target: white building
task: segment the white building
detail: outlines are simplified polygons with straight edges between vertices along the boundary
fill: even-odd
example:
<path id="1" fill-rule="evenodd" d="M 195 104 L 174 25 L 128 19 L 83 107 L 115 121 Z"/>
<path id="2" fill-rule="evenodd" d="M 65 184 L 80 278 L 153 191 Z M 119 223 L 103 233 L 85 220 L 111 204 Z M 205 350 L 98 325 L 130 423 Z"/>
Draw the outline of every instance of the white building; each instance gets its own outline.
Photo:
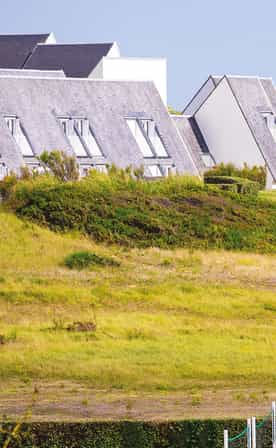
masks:
<path id="1" fill-rule="evenodd" d="M 215 77 L 210 76 L 183 111 L 183 119 L 191 122 L 199 143 L 201 158 L 206 167 L 221 163 L 232 163 L 239 167 L 246 163 L 250 166 L 265 166 L 267 170 L 267 188 L 273 188 L 276 184 L 276 92 L 271 78 L 232 76 Z"/>

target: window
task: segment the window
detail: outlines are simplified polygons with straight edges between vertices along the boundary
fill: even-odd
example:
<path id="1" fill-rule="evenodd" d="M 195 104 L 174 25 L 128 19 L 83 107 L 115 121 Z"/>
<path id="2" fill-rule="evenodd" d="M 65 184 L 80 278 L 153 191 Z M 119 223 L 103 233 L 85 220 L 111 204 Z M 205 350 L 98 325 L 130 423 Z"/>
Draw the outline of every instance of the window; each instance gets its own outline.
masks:
<path id="1" fill-rule="evenodd" d="M 64 133 L 67 137 L 77 157 L 103 156 L 98 144 L 91 130 L 88 119 L 82 118 L 61 118 L 60 120 Z"/>
<path id="2" fill-rule="evenodd" d="M 74 152 L 77 157 L 88 157 L 88 155 L 77 132 L 74 125 L 74 121 L 72 119 L 66 118 L 65 118 L 60 119 L 60 120 L 63 130 L 64 133 L 67 137 L 71 145 Z"/>
<path id="3" fill-rule="evenodd" d="M 34 153 L 30 144 L 26 136 L 21 124 L 19 120 L 16 116 L 7 116 L 6 115 L 5 120 L 10 131 L 21 151 L 23 156 L 28 157 L 33 157 Z"/>
<path id="4" fill-rule="evenodd" d="M 207 168 L 211 168 L 215 166 L 214 160 L 213 159 L 211 155 L 212 154 L 206 153 L 202 153 L 201 156 L 202 160 L 204 164 Z"/>
<path id="5" fill-rule="evenodd" d="M 155 157 L 155 155 L 150 146 L 144 134 L 140 125 L 139 124 L 138 120 L 134 119 L 127 119 L 127 123 L 142 153 L 145 158 L 150 158 Z"/>
<path id="6" fill-rule="evenodd" d="M 141 124 L 154 149 L 155 154 L 156 156 L 161 158 L 165 158 L 169 157 L 169 156 L 160 137 L 159 133 L 155 124 L 152 120 L 148 120 L 142 119 L 144 120 L 139 120 Z"/>
<path id="7" fill-rule="evenodd" d="M 149 119 L 131 119 L 127 119 L 127 123 L 133 135 L 145 158 L 153 158 L 157 157 L 162 158 L 168 158 L 169 156 L 162 141 L 157 128 L 153 120 Z"/>
<path id="8" fill-rule="evenodd" d="M 102 151 L 101 151 L 97 142 L 92 132 L 89 123 L 90 122 L 86 119 L 75 119 L 75 126 L 77 130 L 78 133 L 84 142 L 89 151 L 89 153 L 93 156 L 103 156 Z"/>
<path id="9" fill-rule="evenodd" d="M 168 176 L 176 174 L 176 167 L 173 165 L 165 165 L 161 167 L 165 177 L 169 177 Z"/>
<path id="10" fill-rule="evenodd" d="M 103 173 L 107 173 L 107 166 L 103 164 L 99 164 L 101 165 L 95 165 L 93 168 L 97 170 L 98 172 Z"/>
<path id="11" fill-rule="evenodd" d="M 272 112 L 265 112 L 262 114 L 268 128 L 274 140 L 276 141 L 276 119 Z"/>
<path id="12" fill-rule="evenodd" d="M 1 161 L 0 166 L 0 180 L 4 179 L 4 177 L 8 175 L 8 170 L 4 162 L 3 164 Z"/>
<path id="13" fill-rule="evenodd" d="M 159 177 L 163 177 L 163 174 L 159 165 L 148 165 L 146 168 L 145 173 L 146 177 L 153 177 L 151 178 Z"/>

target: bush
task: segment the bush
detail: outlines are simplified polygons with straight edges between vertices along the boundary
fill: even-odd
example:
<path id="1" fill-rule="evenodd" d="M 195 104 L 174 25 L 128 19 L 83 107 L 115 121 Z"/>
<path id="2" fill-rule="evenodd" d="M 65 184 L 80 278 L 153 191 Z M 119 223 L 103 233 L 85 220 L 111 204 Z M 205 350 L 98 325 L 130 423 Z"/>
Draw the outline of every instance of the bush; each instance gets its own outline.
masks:
<path id="1" fill-rule="evenodd" d="M 128 421 L 112 422 L 72 423 L 33 423 L 24 425 L 19 436 L 12 441 L 11 448 L 61 448 L 65 447 L 92 448 L 180 448 L 184 447 L 191 448 L 223 448 L 223 431 L 227 427 L 230 436 L 239 434 L 246 426 L 245 420 L 231 420 L 197 420 L 154 422 Z M 262 448 L 271 448 L 271 429 L 270 424 L 258 429 L 258 440 Z M 243 448 L 246 444 L 246 435 L 235 442 L 235 448 Z M 5 439 L 4 435 L 0 433 L 0 447 Z"/>
<path id="2" fill-rule="evenodd" d="M 64 261 L 64 265 L 70 269 L 75 269 L 80 270 L 89 268 L 94 265 L 107 266 L 119 266 L 119 262 L 111 258 L 106 257 L 97 255 L 94 253 L 86 251 L 79 251 L 81 252 L 76 252 L 66 257 Z"/>
<path id="3" fill-rule="evenodd" d="M 69 181 L 73 181 L 78 180 L 79 176 L 79 168 L 77 162 L 76 157 L 72 156 L 68 156 L 65 152 L 61 151 L 54 151 L 50 152 L 44 151 L 38 158 L 44 168 L 46 172 L 49 171 L 58 179 L 64 182 Z"/>
<path id="4" fill-rule="evenodd" d="M 256 184 L 244 179 L 237 181 L 231 178 L 223 182 L 222 188 L 229 191 L 222 191 L 212 185 L 204 185 L 190 177 L 182 176 L 174 176 L 155 182 L 148 182 L 144 180 L 136 180 L 125 173 L 104 174 L 91 171 L 88 177 L 80 181 L 63 183 L 51 176 L 18 182 L 7 203 L 19 216 L 50 228 L 55 231 L 79 231 L 100 242 L 113 243 L 131 247 L 158 247 L 162 248 L 183 247 L 203 248 L 204 249 L 229 247 L 229 239 L 226 229 L 235 228 L 242 237 L 239 249 L 263 252 L 274 252 L 276 247 L 276 202 L 259 201 L 252 193 L 256 191 Z M 240 192 L 252 194 L 237 194 L 238 187 Z M 220 180 L 216 176 L 216 183 Z"/>
<path id="5" fill-rule="evenodd" d="M 209 185 L 215 185 L 224 190 L 235 192 L 241 194 L 253 195 L 257 196 L 257 195 L 261 188 L 258 183 L 244 178 L 227 176 L 209 176 L 205 175 L 205 183 Z"/>
<path id="6" fill-rule="evenodd" d="M 237 177 L 250 180 L 258 183 L 262 187 L 260 188 L 265 188 L 266 182 L 266 168 L 261 166 L 253 166 L 251 169 L 245 162 L 243 168 L 239 168 L 235 167 L 235 165 L 230 163 L 226 164 L 221 163 L 210 170 L 205 172 L 204 177 L 224 176 L 231 177 Z"/>

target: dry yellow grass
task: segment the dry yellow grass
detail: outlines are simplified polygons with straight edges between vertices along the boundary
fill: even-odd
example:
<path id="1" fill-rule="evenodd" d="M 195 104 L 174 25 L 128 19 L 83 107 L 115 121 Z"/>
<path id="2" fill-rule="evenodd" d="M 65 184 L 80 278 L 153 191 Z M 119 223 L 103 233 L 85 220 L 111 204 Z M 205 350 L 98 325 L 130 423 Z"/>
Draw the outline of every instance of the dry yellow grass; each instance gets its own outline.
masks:
<path id="1" fill-rule="evenodd" d="M 211 384 L 217 387 L 273 387 L 276 381 L 275 365 L 276 309 L 276 257 L 218 251 L 203 252 L 183 250 L 133 249 L 99 245 L 79 235 L 62 236 L 26 223 L 3 211 L 0 216 L 0 331 L 6 342 L 0 346 L 0 381 L 75 381 L 95 389 L 150 392 L 165 391 L 182 391 L 207 387 Z M 89 271 L 70 271 L 62 266 L 64 257 L 72 252 L 83 249 L 92 250 L 98 254 L 116 257 L 121 263 L 120 267 L 99 267 Z M 75 321 L 97 320 L 96 333 L 72 333 L 65 330 L 66 325 Z"/>

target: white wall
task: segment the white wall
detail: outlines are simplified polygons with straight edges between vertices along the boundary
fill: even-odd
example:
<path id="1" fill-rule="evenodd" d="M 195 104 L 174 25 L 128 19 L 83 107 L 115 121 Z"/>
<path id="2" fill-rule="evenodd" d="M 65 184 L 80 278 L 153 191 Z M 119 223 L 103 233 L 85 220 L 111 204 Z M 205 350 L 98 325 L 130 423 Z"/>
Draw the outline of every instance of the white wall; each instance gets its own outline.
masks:
<path id="1" fill-rule="evenodd" d="M 108 80 L 126 80 L 149 81 L 154 81 L 157 88 L 164 103 L 167 105 L 167 63 L 166 59 L 136 58 L 126 58 L 104 57 L 89 77 L 94 78 L 98 78 Z"/>
<path id="2" fill-rule="evenodd" d="M 115 41 L 112 46 L 108 53 L 107 57 L 115 58 L 119 58 L 120 56 L 120 49 L 116 41 Z"/>
<path id="3" fill-rule="evenodd" d="M 257 165 L 264 166 L 265 162 L 254 139 L 243 115 L 229 86 L 225 78 L 217 87 L 198 111 L 195 115 L 196 121 L 217 164 L 222 162 L 226 163 L 231 162 L 241 167 L 245 161 L 249 166 Z"/>
<path id="4" fill-rule="evenodd" d="M 46 41 L 45 44 L 56 44 L 56 40 L 55 36 L 53 32 L 51 32 Z"/>

